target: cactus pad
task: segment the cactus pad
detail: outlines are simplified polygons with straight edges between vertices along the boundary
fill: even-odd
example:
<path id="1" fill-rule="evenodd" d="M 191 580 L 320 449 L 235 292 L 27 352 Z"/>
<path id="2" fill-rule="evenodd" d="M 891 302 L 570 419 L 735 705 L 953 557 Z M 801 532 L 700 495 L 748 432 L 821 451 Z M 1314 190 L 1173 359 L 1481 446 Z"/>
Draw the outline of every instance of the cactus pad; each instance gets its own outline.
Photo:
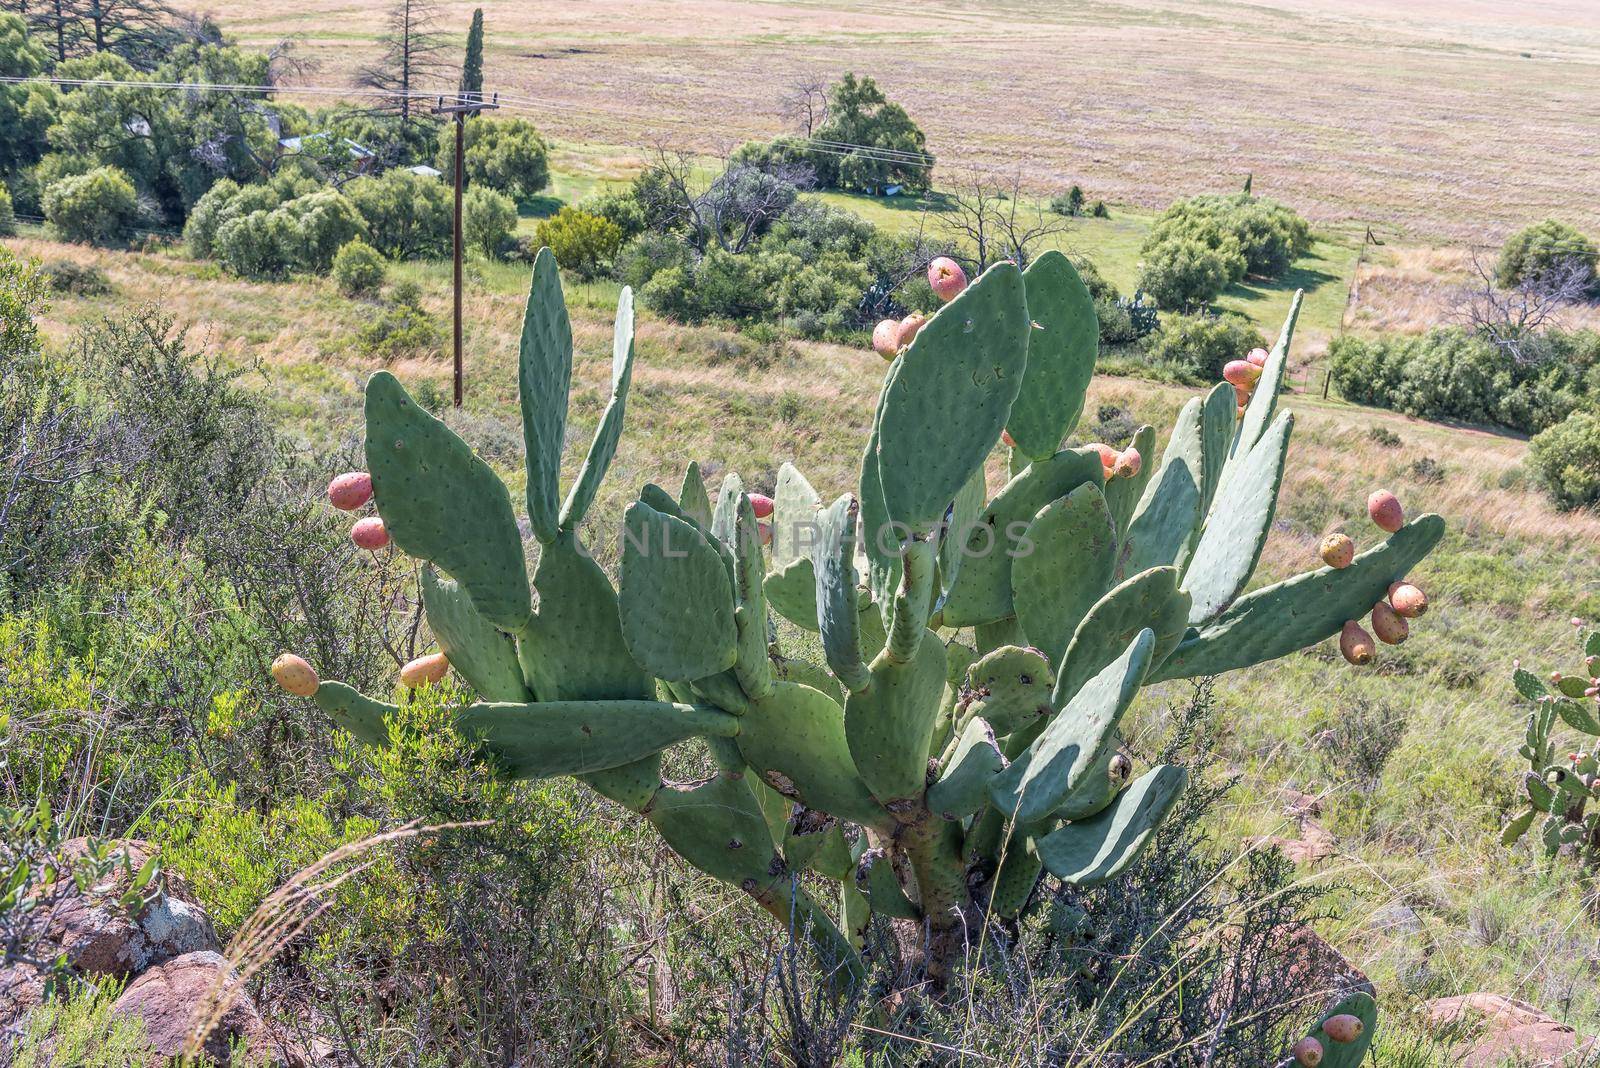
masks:
<path id="1" fill-rule="evenodd" d="M 1093 817 L 1064 826 L 1036 842 L 1043 863 L 1053 875 L 1072 886 L 1093 886 L 1115 877 L 1136 860 L 1187 786 L 1188 774 L 1182 766 L 1161 764 L 1133 781 L 1108 808 Z"/>
<path id="2" fill-rule="evenodd" d="M 1098 321 L 1092 297 L 1070 261 L 1060 251 L 1050 250 L 1037 257 L 1023 273 L 1027 310 L 1032 322 L 1028 339 L 1026 371 L 1006 425 L 1018 451 L 1031 461 L 1053 456 L 1079 419 L 1098 351 Z"/>
<path id="3" fill-rule="evenodd" d="M 479 703 L 459 711 L 456 726 L 465 737 L 481 740 L 498 764 L 513 778 L 538 778 L 589 773 L 629 764 L 688 738 L 705 735 L 731 738 L 740 729 L 737 718 L 715 708 L 651 701 L 559 701 L 527 704 Z"/>

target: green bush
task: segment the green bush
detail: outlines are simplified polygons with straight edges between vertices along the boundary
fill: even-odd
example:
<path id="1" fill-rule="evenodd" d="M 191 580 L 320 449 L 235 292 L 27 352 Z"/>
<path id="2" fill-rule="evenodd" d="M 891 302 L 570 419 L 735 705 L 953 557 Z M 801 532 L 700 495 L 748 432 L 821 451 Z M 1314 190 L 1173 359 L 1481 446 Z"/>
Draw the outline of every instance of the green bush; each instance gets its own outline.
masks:
<path id="1" fill-rule="evenodd" d="M 404 357 L 436 354 L 441 348 L 443 337 L 441 328 L 422 306 L 420 289 L 414 282 L 406 281 L 394 286 L 382 313 L 361 327 L 357 337 L 358 346 L 365 354 L 389 361 Z"/>
<path id="2" fill-rule="evenodd" d="M 899 184 L 911 191 L 923 191 L 930 187 L 934 157 L 927 152 L 925 134 L 901 106 L 890 101 L 872 78 L 847 73 L 828 90 L 827 118 L 815 135 L 819 140 L 852 146 L 842 157 L 837 151 L 813 151 L 807 155 L 821 186 L 875 192 L 890 184 Z"/>
<path id="3" fill-rule="evenodd" d="M 287 218 L 292 236 L 288 240 L 288 259 L 297 268 L 321 274 L 328 271 L 338 250 L 352 241 L 365 235 L 366 225 L 362 217 L 348 198 L 334 189 L 322 189 L 295 198 L 282 204 L 275 212 Z"/>
<path id="4" fill-rule="evenodd" d="M 259 210 L 231 218 L 220 226 L 213 242 L 214 255 L 225 270 L 240 277 L 252 279 L 277 279 L 286 276 L 293 269 L 295 248 L 298 242 L 298 232 L 293 217 L 275 209 L 270 211 Z"/>
<path id="5" fill-rule="evenodd" d="M 217 230 L 236 213 L 227 210 L 242 189 L 237 182 L 224 177 L 215 183 L 195 204 L 184 227 L 184 240 L 192 256 L 201 259 L 211 258 L 214 252 L 214 243 Z M 271 206 L 276 206 L 276 199 Z"/>
<path id="6" fill-rule="evenodd" d="M 16 232 L 16 222 L 12 199 L 8 190 L 0 184 L 0 236 L 9 236 Z"/>
<path id="7" fill-rule="evenodd" d="M 43 214 L 57 234 L 67 241 L 94 243 L 114 243 L 127 239 L 138 216 L 138 201 L 134 186 L 122 170 L 103 165 L 83 174 L 63 178 L 48 187 L 43 195 Z"/>
<path id="8" fill-rule="evenodd" d="M 1084 214 L 1085 206 L 1085 199 L 1082 187 L 1074 183 L 1066 192 L 1055 197 L 1050 203 L 1050 209 L 1058 214 L 1070 217 L 1077 217 Z"/>
<path id="9" fill-rule="evenodd" d="M 80 264 L 72 260 L 58 259 L 45 262 L 41 266 L 41 271 L 52 292 L 81 296 L 102 296 L 112 293 L 112 285 L 104 270 L 93 264 Z"/>
<path id="10" fill-rule="evenodd" d="M 681 239 L 674 235 L 647 231 L 631 239 L 617 253 L 614 274 L 619 281 L 639 292 L 659 273 L 669 268 L 687 268 L 690 262 L 690 251 Z"/>
<path id="11" fill-rule="evenodd" d="M 1528 460 L 1537 481 L 1559 508 L 1566 509 L 1588 506 L 1600 502 L 1600 413 L 1580 411 L 1572 414 L 1564 421 L 1541 432 L 1532 439 Z"/>
<path id="12" fill-rule="evenodd" d="M 485 187 L 475 186 L 466 190 L 463 200 L 463 213 L 462 230 L 464 243 L 479 250 L 487 258 L 498 258 L 511 239 L 518 220 L 516 205 L 510 197 Z"/>
<path id="13" fill-rule="evenodd" d="M 1150 352 L 1151 357 L 1170 366 L 1183 377 L 1193 382 L 1210 383 L 1220 381 L 1223 367 L 1229 361 L 1243 358 L 1251 349 L 1266 346 L 1265 338 L 1247 319 L 1232 312 L 1217 316 L 1205 314 L 1170 316 L 1155 336 Z"/>
<path id="14" fill-rule="evenodd" d="M 623 230 L 609 219 L 570 207 L 563 207 L 554 216 L 540 221 L 536 227 L 536 241 L 552 250 L 558 263 L 581 278 L 590 279 L 602 273 L 616 256 L 623 239 Z"/>
<path id="15" fill-rule="evenodd" d="M 519 202 L 528 200 L 546 188 L 549 178 L 547 146 L 533 124 L 521 119 L 502 120 L 480 118 L 466 124 L 464 134 L 464 168 L 468 185 L 479 185 L 504 193 Z M 449 180 L 454 178 L 454 128 L 447 124 L 440 127 L 436 166 Z"/>
<path id="16" fill-rule="evenodd" d="M 647 222 L 644 210 L 630 189 L 604 193 L 588 198 L 578 206 L 581 210 L 608 220 L 618 226 L 625 242 L 646 231 Z"/>
<path id="17" fill-rule="evenodd" d="M 1242 263 L 1231 267 L 1231 281 L 1239 281 L 1246 273 L 1264 277 L 1278 277 L 1311 248 L 1312 240 L 1309 225 L 1299 215 L 1282 204 L 1241 193 L 1227 196 L 1204 195 L 1175 202 L 1155 221 L 1143 247 L 1147 254 L 1157 246 L 1174 240 L 1193 239 L 1227 254 L 1236 249 L 1242 257 Z"/>
<path id="18" fill-rule="evenodd" d="M 1236 242 L 1230 238 L 1217 248 L 1193 237 L 1172 237 L 1146 247 L 1140 268 L 1139 288 L 1150 296 L 1160 309 L 1187 310 L 1208 305 L 1242 274 L 1244 259 Z"/>
<path id="19" fill-rule="evenodd" d="M 373 295 L 381 289 L 386 275 L 385 261 L 382 255 L 361 239 L 356 238 L 341 247 L 333 260 L 331 274 L 339 293 L 352 297 Z"/>
<path id="20" fill-rule="evenodd" d="M 1536 280 L 1567 264 L 1576 264 L 1584 285 L 1591 288 L 1595 285 L 1597 253 L 1595 244 L 1573 227 L 1551 218 L 1523 229 L 1511 237 L 1503 247 L 1496 267 L 1495 280 L 1502 288 Z"/>
<path id="21" fill-rule="evenodd" d="M 367 241 L 391 260 L 445 256 L 451 252 L 453 232 L 453 197 L 450 188 L 438 179 L 417 175 L 405 170 L 391 170 L 378 177 L 364 176 L 347 183 L 343 190 L 367 224 Z"/>

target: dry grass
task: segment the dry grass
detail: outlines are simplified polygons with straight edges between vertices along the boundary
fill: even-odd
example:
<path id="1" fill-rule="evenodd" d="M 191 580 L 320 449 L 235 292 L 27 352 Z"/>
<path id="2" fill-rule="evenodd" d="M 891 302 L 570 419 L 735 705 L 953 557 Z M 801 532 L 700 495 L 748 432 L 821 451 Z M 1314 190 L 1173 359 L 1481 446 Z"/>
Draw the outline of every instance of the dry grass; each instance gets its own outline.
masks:
<path id="1" fill-rule="evenodd" d="M 1480 284 L 1471 249 L 1387 246 L 1369 251 L 1358 272 L 1345 319 L 1349 328 L 1363 332 L 1421 333 L 1435 326 L 1460 322 L 1463 291 Z M 1554 321 L 1568 328 L 1600 328 L 1600 304 L 1591 303 L 1565 308 Z M 1492 269 L 1495 254 L 1481 250 L 1477 253 L 1485 269 Z"/>
<path id="2" fill-rule="evenodd" d="M 805 72 L 872 74 L 922 122 L 941 161 L 1021 169 L 1032 187 L 1054 191 L 1073 181 L 1114 202 L 1157 207 L 1184 193 L 1233 188 L 1251 171 L 1258 190 L 1291 201 L 1322 223 L 1388 224 L 1414 236 L 1497 239 L 1516 226 L 1552 213 L 1591 230 L 1600 222 L 1591 187 L 1600 151 L 1600 114 L 1590 104 L 1600 93 L 1600 9 L 1589 0 L 1354 0 L 1186 0 L 900 4 L 849 0 L 601 0 L 580 4 L 541 1 L 487 6 L 487 85 L 544 102 L 533 118 L 563 138 L 639 146 L 660 135 L 702 148 L 785 131 L 778 109 L 787 84 Z M 258 46 L 295 34 L 303 54 L 320 61 L 317 83 L 342 82 L 371 57 L 383 0 L 267 0 L 223 13 L 229 33 Z M 444 26 L 463 36 L 476 0 L 441 3 Z"/>

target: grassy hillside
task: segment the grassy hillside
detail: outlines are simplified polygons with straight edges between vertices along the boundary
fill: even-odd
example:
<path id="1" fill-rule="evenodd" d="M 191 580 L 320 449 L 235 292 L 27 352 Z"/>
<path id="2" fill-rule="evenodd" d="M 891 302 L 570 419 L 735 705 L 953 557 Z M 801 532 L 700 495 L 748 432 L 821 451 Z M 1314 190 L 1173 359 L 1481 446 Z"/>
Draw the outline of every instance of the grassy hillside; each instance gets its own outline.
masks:
<path id="1" fill-rule="evenodd" d="M 1283 498 L 1259 576 L 1267 582 L 1314 565 L 1317 542 L 1330 529 L 1344 529 L 1364 547 L 1380 536 L 1365 518 L 1363 501 L 1374 486 L 1394 488 L 1411 512 L 1439 511 L 1450 524 L 1446 540 L 1417 576 L 1435 605 L 1408 642 L 1365 671 L 1344 664 L 1330 644 L 1220 681 L 1219 751 L 1240 780 L 1212 830 L 1225 848 L 1243 850 L 1249 836 L 1298 834 L 1285 809 L 1284 787 L 1319 797 L 1332 854 L 1299 875 L 1324 890 L 1326 935 L 1379 983 L 1386 1011 L 1403 1020 L 1423 998 L 1487 989 L 1523 998 L 1588 1032 L 1600 1024 L 1600 999 L 1589 970 L 1600 927 L 1583 905 L 1567 864 L 1548 865 L 1526 849 L 1502 850 L 1494 832 L 1511 795 L 1513 757 L 1522 729 L 1507 677 L 1514 656 L 1540 664 L 1571 660 L 1568 617 L 1600 618 L 1599 516 L 1555 513 L 1527 484 L 1520 440 L 1295 395 L 1284 402 L 1299 416 Z M 590 524 L 602 561 L 614 562 L 609 536 L 623 504 L 645 481 L 675 481 L 691 459 L 715 475 L 735 467 L 751 487 L 770 491 L 779 462 L 793 459 L 827 497 L 850 487 L 885 365 L 868 350 L 801 342 L 763 346 L 717 329 L 680 327 L 644 318 L 624 440 Z M 324 447 L 349 442 L 358 434 L 360 384 L 375 365 L 357 355 L 351 338 L 370 310 L 339 297 L 325 280 L 252 285 L 175 255 L 104 252 L 27 238 L 6 243 L 22 255 L 98 263 L 116 286 L 113 298 L 57 299 L 45 327 L 56 342 L 116 304 L 158 299 L 191 325 L 191 338 L 237 364 L 295 435 Z M 467 405 L 446 417 L 520 489 L 520 438 L 513 366 L 525 269 L 474 264 L 468 299 Z M 577 346 L 571 443 L 587 441 L 607 396 L 612 285 L 569 287 Z M 1081 438 L 1118 422 L 1118 408 L 1165 431 L 1188 390 L 1102 376 L 1094 384 Z M 448 362 L 425 357 L 391 367 L 412 389 L 448 396 Z M 448 266 L 416 263 L 396 270 L 421 282 L 431 310 L 446 314 Z M 1183 698 L 1187 686 L 1171 684 L 1141 702 L 1136 747 L 1162 728 L 1162 697 Z M 1412 1032 L 1402 1025 L 1386 1042 L 1395 1055 Z M 571 478 L 582 455 L 573 445 L 564 463 Z"/>

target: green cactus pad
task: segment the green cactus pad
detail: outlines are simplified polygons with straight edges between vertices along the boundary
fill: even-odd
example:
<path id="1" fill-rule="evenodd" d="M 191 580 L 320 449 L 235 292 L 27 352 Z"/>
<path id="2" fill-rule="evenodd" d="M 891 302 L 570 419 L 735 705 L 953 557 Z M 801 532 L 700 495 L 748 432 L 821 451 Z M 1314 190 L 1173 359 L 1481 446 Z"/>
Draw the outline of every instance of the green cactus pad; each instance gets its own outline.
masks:
<path id="1" fill-rule="evenodd" d="M 874 851 L 864 856 L 856 876 L 856 886 L 866 897 L 873 913 L 882 916 L 910 920 L 921 920 L 920 910 L 907 898 L 894 873 L 891 862 L 886 854 Z"/>
<path id="2" fill-rule="evenodd" d="M 952 503 L 951 515 L 939 538 L 938 555 L 941 589 L 937 591 L 942 599 L 953 589 L 965 559 L 965 534 L 971 531 L 981 515 L 987 502 L 986 471 L 979 465 Z"/>
<path id="3" fill-rule="evenodd" d="M 1037 649 L 1007 645 L 991 650 L 973 663 L 967 674 L 969 711 L 986 719 L 999 737 L 1004 737 L 1052 713 L 1050 699 L 1054 676 L 1048 659 Z"/>
<path id="4" fill-rule="evenodd" d="M 580 779 L 601 795 L 612 800 L 634 812 L 642 813 L 661 786 L 661 753 L 657 752 L 632 763 L 583 775 Z"/>
<path id="5" fill-rule="evenodd" d="M 1183 587 L 1193 598 L 1188 623 L 1199 625 L 1221 613 L 1244 590 L 1258 562 L 1271 529 L 1293 424 L 1293 414 L 1285 412 L 1238 466 L 1218 493 L 1185 573 Z"/>
<path id="6" fill-rule="evenodd" d="M 1324 1014 L 1310 1033 L 1322 1046 L 1324 1054 L 1319 1068 L 1361 1068 L 1378 1028 L 1378 1006 L 1372 996 L 1364 992 L 1357 992 L 1348 996 Z M 1352 1042 L 1336 1042 L 1324 1030 L 1327 1020 L 1339 1015 L 1353 1015 L 1362 1022 L 1361 1034 Z"/>
<path id="7" fill-rule="evenodd" d="M 973 717 L 967 723 L 939 780 L 930 787 L 927 794 L 927 803 L 929 810 L 947 820 L 959 820 L 974 813 L 985 804 L 990 781 L 1004 768 L 1005 762 L 998 748 L 992 728 L 983 718 Z"/>
<path id="8" fill-rule="evenodd" d="M 806 864 L 809 869 L 827 877 L 837 880 L 852 880 L 855 863 L 850 844 L 841 829 L 841 824 L 835 821 L 820 835 L 809 836 L 823 839 Z"/>
<path id="9" fill-rule="evenodd" d="M 1117 725 L 1141 688 L 1154 655 L 1156 640 L 1153 630 L 1141 630 L 1120 656 L 1088 681 L 1036 739 L 989 787 L 990 800 L 1001 813 L 1023 825 L 1049 817 L 1083 783 L 1086 776 L 1103 760 L 1106 750 L 1117 745 Z"/>
<path id="10" fill-rule="evenodd" d="M 655 680 L 633 660 L 623 640 L 616 595 L 607 576 L 574 535 L 562 534 L 543 547 L 533 583 L 540 594 L 540 608 L 518 637 L 518 656 L 531 691 L 544 700 L 651 699 L 655 696 Z"/>
<path id="11" fill-rule="evenodd" d="M 786 882 L 788 877 L 758 802 L 744 776 L 722 774 L 693 787 L 663 786 L 652 800 L 646 815 L 669 845 L 695 867 L 723 881 L 752 890 L 763 888 L 780 879 Z"/>
<path id="12" fill-rule="evenodd" d="M 1204 399 L 1202 413 L 1202 456 L 1201 471 L 1203 476 L 1201 510 L 1202 517 L 1208 512 L 1215 497 L 1238 424 L 1234 386 L 1223 381 L 1213 388 Z"/>
<path id="13" fill-rule="evenodd" d="M 713 516 L 711 505 L 698 462 L 691 462 L 687 468 L 681 485 L 678 501 L 681 517 L 695 523 L 704 531 L 710 531 Z"/>
<path id="14" fill-rule="evenodd" d="M 368 379 L 365 400 L 366 434 L 365 452 L 378 508 L 393 543 L 406 553 L 434 563 L 463 586 L 480 615 L 506 631 L 516 631 L 529 619 L 531 605 L 523 547 L 507 490 L 490 468 L 453 432 L 414 401 L 391 373 L 379 370 Z"/>
<path id="15" fill-rule="evenodd" d="M 918 538 L 907 542 L 903 559 L 903 582 L 895 595 L 893 612 L 885 649 L 886 655 L 894 661 L 906 661 L 915 656 L 931 612 L 936 576 L 935 548 L 926 540 Z"/>
<path id="16" fill-rule="evenodd" d="M 816 594 L 817 580 L 811 559 L 793 560 L 785 567 L 769 571 L 765 580 L 766 597 L 773 610 L 790 622 L 807 631 L 817 632 L 819 627 Z"/>
<path id="17" fill-rule="evenodd" d="M 1155 645 L 1151 655 L 1152 673 L 1180 643 L 1186 632 L 1185 621 L 1189 613 L 1189 595 L 1178 589 L 1176 568 L 1153 568 L 1124 581 L 1098 601 L 1078 627 L 1058 675 L 1052 698 L 1055 707 L 1064 708 L 1081 686 L 1124 653 L 1142 629 L 1149 628 L 1155 633 Z"/>
<path id="18" fill-rule="evenodd" d="M 1199 397 L 1192 398 L 1181 408 L 1158 470 L 1146 488 L 1127 529 L 1125 572 L 1135 574 L 1152 567 L 1174 565 L 1183 567 L 1202 518 L 1205 455 L 1203 419 L 1204 403 Z"/>
<path id="19" fill-rule="evenodd" d="M 820 516 L 821 535 L 815 548 L 816 555 L 813 566 L 815 576 L 814 599 L 825 658 L 834 674 L 850 690 L 860 690 L 870 683 L 871 677 L 861 653 L 856 570 L 853 562 L 857 513 L 857 501 L 847 494 L 841 496 Z"/>
<path id="20" fill-rule="evenodd" d="M 619 297 L 615 319 L 611 381 L 612 395 L 604 411 L 582 468 L 562 507 L 559 524 L 569 531 L 581 523 L 597 492 L 613 458 L 623 427 L 626 400 L 630 384 L 634 358 L 634 315 L 632 290 L 624 286 Z"/>
<path id="21" fill-rule="evenodd" d="M 959 627 L 995 622 L 1015 613 L 1010 577 L 1013 561 L 1028 526 L 1043 507 L 1086 483 L 1104 485 L 1100 457 L 1091 449 L 1064 450 L 1034 463 L 1010 481 L 983 510 L 969 530 L 961 534 L 964 555 L 956 581 L 945 597 L 943 611 L 945 625 Z"/>
<path id="22" fill-rule="evenodd" d="M 1219 674 L 1290 654 L 1338 633 L 1346 620 L 1362 618 L 1386 594 L 1389 584 L 1404 576 L 1433 549 L 1444 533 L 1444 519 L 1430 513 L 1411 522 L 1383 543 L 1361 554 L 1344 570 L 1323 567 L 1251 593 L 1239 599 L 1204 629 L 1188 633 L 1169 658 L 1152 671 L 1151 681 Z"/>
<path id="23" fill-rule="evenodd" d="M 1028 338 L 1027 361 L 1021 387 L 1005 425 L 1019 452 L 1032 461 L 1053 455 L 1080 417 L 1098 351 L 1098 320 L 1092 297 L 1070 261 L 1061 252 L 1049 249 L 1023 271 L 1027 311 L 1033 322 Z"/>
<path id="24" fill-rule="evenodd" d="M 711 534 L 725 545 L 732 545 L 736 534 L 739 503 L 744 493 L 743 481 L 736 472 L 729 472 L 723 479 L 712 515 Z"/>
<path id="25" fill-rule="evenodd" d="M 752 702 L 742 719 L 737 744 L 752 772 L 783 795 L 818 810 L 868 826 L 883 828 L 889 824 L 886 815 L 874 800 L 854 765 L 846 738 L 843 714 L 838 704 L 823 693 L 808 686 L 782 681 L 775 683 L 772 695 Z"/>
<path id="26" fill-rule="evenodd" d="M 1222 485 L 1231 480 L 1241 461 L 1250 454 L 1264 437 L 1273 422 L 1287 367 L 1288 352 L 1303 298 L 1303 290 L 1296 290 L 1278 338 L 1266 361 L 1249 403 L 1233 437 L 1222 477 Z"/>
<path id="27" fill-rule="evenodd" d="M 902 569 L 899 545 L 902 532 L 892 524 L 885 505 L 877 461 L 877 432 L 875 428 L 864 453 L 859 483 L 859 501 L 858 528 L 869 567 L 868 583 L 886 627 L 888 613 L 892 611 L 894 589 L 899 581 Z M 877 419 L 882 417 L 881 404 Z"/>
<path id="28" fill-rule="evenodd" d="M 993 881 L 989 905 L 991 913 L 998 918 L 1008 920 L 1019 915 L 1034 893 L 1043 864 L 1034 841 L 1018 833 L 1012 837 L 1005 853 L 1002 864 Z"/>
<path id="29" fill-rule="evenodd" d="M 981 465 L 998 439 L 1020 388 L 1026 365 L 1030 326 L 1022 274 L 1013 263 L 1003 262 L 991 267 L 927 322 L 891 368 L 880 402 L 877 441 L 877 461 L 887 515 L 915 532 L 928 532 L 936 525 L 975 467 Z"/>
<path id="30" fill-rule="evenodd" d="M 773 530 L 771 549 L 772 566 L 775 571 L 784 569 L 798 561 L 809 561 L 817 536 L 817 514 L 823 505 L 820 495 L 792 464 L 785 462 L 780 466 L 774 493 Z"/>
<path id="31" fill-rule="evenodd" d="M 1600 719 L 1596 716 L 1592 702 L 1558 698 L 1554 703 L 1556 713 L 1562 721 L 1575 730 L 1591 736 L 1600 736 Z"/>
<path id="32" fill-rule="evenodd" d="M 741 500 L 737 523 L 735 596 L 737 605 L 734 615 L 738 651 L 733 669 L 741 687 L 752 698 L 764 697 L 771 691 L 772 671 L 769 655 L 769 623 L 764 587 L 765 566 L 757 520 L 747 494 Z"/>
<path id="33" fill-rule="evenodd" d="M 618 767 L 638 760 L 694 736 L 732 737 L 740 730 L 737 718 L 714 708 L 653 701 L 562 701 L 525 704 L 477 703 L 459 711 L 455 728 L 465 737 L 481 741 L 503 769 L 514 778 L 541 778 L 560 775 L 576 775 Z"/>
<path id="34" fill-rule="evenodd" d="M 775 676 L 778 680 L 802 684 L 822 692 L 842 707 L 845 692 L 838 680 L 824 667 L 799 659 L 780 659 L 774 664 Z"/>
<path id="35" fill-rule="evenodd" d="M 1044 507 L 1027 528 L 1028 553 L 1013 560 L 1011 583 L 1017 618 L 1026 636 L 1055 663 L 1061 663 L 1075 631 L 1089 610 L 1112 585 L 1118 558 L 1117 531 L 1101 489 L 1091 481 Z"/>
<path id="36" fill-rule="evenodd" d="M 1136 432 L 1130 445 L 1140 453 L 1142 460 L 1139 472 L 1131 476 L 1116 476 L 1104 484 L 1104 494 L 1119 535 L 1124 535 L 1154 473 L 1155 432 L 1153 427 L 1144 424 Z"/>
<path id="37" fill-rule="evenodd" d="M 398 712 L 398 706 L 369 698 L 344 683 L 326 681 L 321 683 L 313 698 L 314 703 L 340 727 L 365 744 L 378 747 L 385 747 L 390 743 L 386 720 Z"/>
<path id="38" fill-rule="evenodd" d="M 520 341 L 519 384 L 527 468 L 527 499 L 530 523 L 537 538 L 543 543 L 555 539 L 558 529 L 559 482 L 572 366 L 572 337 L 556 260 L 548 248 L 541 248 L 535 259 Z"/>
<path id="39" fill-rule="evenodd" d="M 1188 772 L 1179 765 L 1159 765 L 1133 781 L 1108 808 L 1091 818 L 1067 825 L 1037 841 L 1036 846 L 1045 868 L 1071 886 L 1094 886 L 1118 875 L 1138 858 L 1187 786 Z"/>
<path id="40" fill-rule="evenodd" d="M 887 649 L 872 663 L 870 684 L 847 695 L 845 707 L 845 731 L 852 760 L 873 796 L 885 804 L 922 795 L 926 782 L 930 744 L 945 684 L 946 662 L 943 642 L 935 632 L 925 630 L 913 657 L 903 662 L 891 658 Z"/>
<path id="41" fill-rule="evenodd" d="M 714 675 L 733 666 L 738 653 L 733 594 L 721 556 L 692 525 L 636 501 L 624 514 L 625 531 L 619 599 L 623 638 L 636 663 L 662 679 L 686 681 Z"/>
<path id="42" fill-rule="evenodd" d="M 1528 830 L 1534 821 L 1540 814 L 1539 809 L 1529 808 L 1509 820 L 1502 829 L 1500 839 L 1503 845 L 1510 846 L 1520 839 Z"/>
<path id="43" fill-rule="evenodd" d="M 422 569 L 420 584 L 421 597 L 429 627 L 451 666 L 484 700 L 522 702 L 532 699 L 518 662 L 514 638 L 494 626 L 476 610 L 471 600 L 455 581 L 440 578 L 431 565 Z"/>
<path id="44" fill-rule="evenodd" d="M 1120 735 L 1114 732 L 1113 736 L 1103 748 L 1098 759 L 1081 777 L 1076 788 L 1069 792 L 1062 804 L 1050 814 L 1054 819 L 1080 821 L 1100 813 L 1112 803 L 1121 789 L 1128 783 L 1128 773 L 1113 774 L 1112 765 L 1120 751 Z M 1131 760 L 1125 757 L 1121 767 L 1131 771 Z"/>

